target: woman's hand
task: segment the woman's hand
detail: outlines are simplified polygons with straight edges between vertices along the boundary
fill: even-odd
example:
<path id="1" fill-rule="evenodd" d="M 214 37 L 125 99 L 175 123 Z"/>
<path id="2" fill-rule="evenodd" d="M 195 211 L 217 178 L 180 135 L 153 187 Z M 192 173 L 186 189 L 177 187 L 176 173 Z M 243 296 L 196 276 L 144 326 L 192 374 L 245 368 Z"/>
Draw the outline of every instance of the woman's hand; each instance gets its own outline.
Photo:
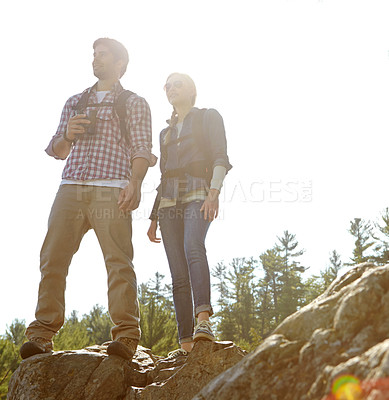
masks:
<path id="1" fill-rule="evenodd" d="M 157 228 L 157 220 L 152 220 L 150 224 L 150 226 L 147 233 L 148 236 L 150 241 L 155 243 L 159 243 L 161 242 L 161 238 L 157 238 L 156 236 Z"/>
<path id="2" fill-rule="evenodd" d="M 219 194 L 220 192 L 216 189 L 210 189 L 210 190 L 207 197 L 204 202 L 200 210 L 204 212 L 204 219 L 207 220 L 211 221 L 217 218 L 219 209 Z"/>

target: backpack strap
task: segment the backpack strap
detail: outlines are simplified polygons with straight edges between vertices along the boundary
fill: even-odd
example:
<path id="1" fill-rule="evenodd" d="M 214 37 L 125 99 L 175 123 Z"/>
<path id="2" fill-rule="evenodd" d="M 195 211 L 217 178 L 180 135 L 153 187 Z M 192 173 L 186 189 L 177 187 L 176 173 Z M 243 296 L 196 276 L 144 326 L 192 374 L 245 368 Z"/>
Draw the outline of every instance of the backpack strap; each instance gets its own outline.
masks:
<path id="1" fill-rule="evenodd" d="M 211 159 L 211 151 L 210 146 L 209 137 L 204 127 L 204 118 L 205 114 L 208 109 L 204 108 L 198 110 L 194 117 L 193 124 L 194 139 L 196 144 L 198 148 L 202 150 L 205 156 L 205 162 L 203 163 L 203 167 L 205 170 L 205 178 L 209 185 L 213 174 Z"/>
<path id="2" fill-rule="evenodd" d="M 115 111 L 119 118 L 121 135 L 125 138 L 127 145 L 129 141 L 130 132 L 127 130 L 126 117 L 127 117 L 126 106 L 127 99 L 132 95 L 134 94 L 134 92 L 127 90 L 123 90 L 119 95 L 115 102 L 114 107 Z"/>
<path id="3" fill-rule="evenodd" d="M 210 152 L 208 136 L 204 130 L 204 116 L 207 109 L 203 108 L 198 110 L 194 117 L 193 122 L 193 127 L 194 137 L 197 147 L 203 151 L 204 151 L 206 157 L 207 162 L 210 157 Z"/>
<path id="4" fill-rule="evenodd" d="M 87 108 L 88 102 L 90 96 L 90 92 L 91 91 L 87 90 L 83 92 L 77 104 L 76 105 L 72 107 L 74 111 L 78 111 L 76 112 L 81 113 L 85 112 L 86 108 Z"/>

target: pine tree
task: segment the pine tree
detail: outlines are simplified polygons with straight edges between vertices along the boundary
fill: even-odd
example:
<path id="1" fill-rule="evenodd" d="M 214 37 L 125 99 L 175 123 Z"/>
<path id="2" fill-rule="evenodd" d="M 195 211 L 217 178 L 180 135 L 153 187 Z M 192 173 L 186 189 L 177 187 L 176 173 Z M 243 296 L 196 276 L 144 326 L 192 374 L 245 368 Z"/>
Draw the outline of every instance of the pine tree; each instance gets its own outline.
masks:
<path id="1" fill-rule="evenodd" d="M 381 213 L 380 220 L 381 224 L 377 222 L 375 225 L 379 232 L 379 237 L 374 237 L 377 241 L 376 245 L 374 250 L 375 254 L 373 257 L 374 262 L 375 262 L 379 265 L 384 265 L 389 263 L 389 208 L 387 208 Z"/>
<path id="2" fill-rule="evenodd" d="M 93 335 L 88 332 L 85 319 L 80 321 L 78 318 L 78 314 L 77 311 L 73 310 L 69 318 L 66 319 L 64 324 L 57 335 L 55 335 L 53 339 L 55 351 L 62 350 L 69 350 L 82 349 L 88 346 L 92 345 L 97 344 L 93 339 Z"/>
<path id="3" fill-rule="evenodd" d="M 330 285 L 337 277 L 339 272 L 342 267 L 342 262 L 339 253 L 338 254 L 336 250 L 333 250 L 329 258 L 330 264 L 325 270 L 321 272 L 321 277 L 323 281 L 323 291 L 327 289 Z"/>
<path id="4" fill-rule="evenodd" d="M 8 388 L 8 384 L 13 371 L 16 369 L 20 361 L 18 355 L 16 346 L 11 342 L 3 337 L 0 340 L 0 398 L 5 399 L 7 394 Z"/>
<path id="5" fill-rule="evenodd" d="M 334 249 L 330 255 L 330 265 L 323 270 L 321 270 L 319 276 L 315 275 L 309 277 L 304 284 L 305 288 L 305 298 L 304 305 L 308 304 L 324 292 L 337 277 L 340 269 L 342 268 L 342 262 L 339 254 Z"/>
<path id="6" fill-rule="evenodd" d="M 178 346 L 177 330 L 175 316 L 175 312 L 171 296 L 171 286 L 163 284 L 164 275 L 162 275 L 157 272 L 154 278 L 140 285 L 139 290 L 140 316 L 141 314 L 140 323 L 142 334 L 140 344 L 152 350 L 154 354 L 164 355 Z"/>
<path id="7" fill-rule="evenodd" d="M 295 261 L 295 258 L 299 257 L 304 254 L 305 250 L 304 249 L 294 252 L 293 251 L 298 247 L 298 243 L 294 234 L 291 234 L 286 230 L 283 237 L 277 237 L 280 244 L 276 245 L 276 248 L 279 252 L 282 257 L 283 257 L 284 267 L 289 268 L 293 267 L 300 272 L 304 272 L 306 268 L 298 266 L 299 262 Z"/>
<path id="8" fill-rule="evenodd" d="M 231 264 L 232 270 L 227 278 L 233 287 L 232 298 L 234 300 L 233 307 L 234 319 L 237 325 L 237 332 L 240 338 L 237 342 L 250 344 L 252 340 L 250 332 L 252 327 L 256 327 L 256 300 L 254 294 L 254 289 L 256 285 L 254 279 L 254 272 L 257 262 L 252 258 L 246 260 L 245 258 L 235 258 Z"/>
<path id="9" fill-rule="evenodd" d="M 304 306 L 310 303 L 316 298 L 323 293 L 324 289 L 323 286 L 323 282 L 321 278 L 322 277 L 317 275 L 313 275 L 309 277 L 308 277 L 304 283 L 305 292 L 305 296 L 303 304 Z"/>
<path id="10" fill-rule="evenodd" d="M 252 258 L 248 259 L 242 258 L 234 258 L 230 264 L 228 269 L 223 263 L 219 263 L 211 274 L 220 281 L 215 285 L 222 291 L 222 295 L 218 301 L 220 309 L 215 315 L 217 320 L 216 329 L 218 336 L 221 340 L 231 340 L 245 348 L 249 348 L 253 341 L 252 328 L 257 328 L 256 310 L 257 306 L 254 294 L 256 286 L 254 272 L 257 262 Z"/>
<path id="11" fill-rule="evenodd" d="M 214 267 L 211 273 L 211 275 L 217 279 L 218 283 L 212 285 L 217 288 L 219 295 L 219 297 L 217 303 L 219 305 L 220 309 L 228 303 L 229 293 L 227 282 L 227 269 L 226 265 L 222 262 L 219 262 L 216 267 Z"/>
<path id="12" fill-rule="evenodd" d="M 305 295 L 304 291 L 304 287 L 301 274 L 305 272 L 306 268 L 300 265 L 300 262 L 295 259 L 299 257 L 306 251 L 304 250 L 297 250 L 298 244 L 294 234 L 291 234 L 286 230 L 283 237 L 278 237 L 279 244 L 276 245 L 276 249 L 283 259 L 282 271 L 279 280 L 282 283 L 281 288 L 281 292 L 279 297 L 278 312 L 280 319 L 282 320 L 294 312 L 304 304 Z"/>
<path id="13" fill-rule="evenodd" d="M 366 251 L 374 244 L 372 232 L 372 227 L 370 223 L 365 221 L 360 218 L 354 218 L 354 221 L 350 221 L 350 228 L 348 231 L 355 239 L 355 246 L 353 250 L 353 257 L 350 258 L 351 262 L 344 265 L 352 266 L 372 260 L 372 256 L 366 255 Z"/>
<path id="14" fill-rule="evenodd" d="M 227 266 L 223 262 L 219 262 L 216 267 L 213 268 L 211 274 L 218 282 L 212 285 L 217 288 L 219 296 L 217 302 L 217 308 L 215 314 L 213 315 L 214 325 L 214 332 L 216 336 L 223 340 L 230 340 L 234 335 L 234 323 L 232 315 L 232 308 L 230 298 L 230 292 L 228 287 L 227 272 Z"/>
<path id="15" fill-rule="evenodd" d="M 5 399 L 8 389 L 8 384 L 13 372 L 16 370 L 21 360 L 19 352 L 21 346 L 25 340 L 24 333 L 26 328 L 25 323 L 26 322 L 15 319 L 7 329 L 5 335 L 0 338 L 0 398 Z"/>
<path id="16" fill-rule="evenodd" d="M 82 321 L 85 325 L 89 336 L 92 343 L 100 345 L 103 343 L 111 340 L 111 329 L 113 325 L 108 312 L 104 310 L 104 307 L 97 304 L 92 308 L 89 314 L 85 314 Z"/>
<path id="17" fill-rule="evenodd" d="M 277 246 L 261 254 L 260 257 L 261 264 L 265 274 L 264 278 L 260 280 L 259 289 L 258 293 L 260 306 L 259 310 L 261 322 L 261 334 L 263 338 L 266 335 L 277 326 L 280 321 L 279 308 L 279 299 L 281 295 L 281 285 L 280 278 L 282 274 L 284 259 L 279 253 Z"/>
<path id="18" fill-rule="evenodd" d="M 25 322 L 26 321 L 22 320 L 15 319 L 7 329 L 5 335 L 5 339 L 8 340 L 13 343 L 17 346 L 21 346 L 24 342 L 26 338 L 24 334 L 26 329 Z"/>

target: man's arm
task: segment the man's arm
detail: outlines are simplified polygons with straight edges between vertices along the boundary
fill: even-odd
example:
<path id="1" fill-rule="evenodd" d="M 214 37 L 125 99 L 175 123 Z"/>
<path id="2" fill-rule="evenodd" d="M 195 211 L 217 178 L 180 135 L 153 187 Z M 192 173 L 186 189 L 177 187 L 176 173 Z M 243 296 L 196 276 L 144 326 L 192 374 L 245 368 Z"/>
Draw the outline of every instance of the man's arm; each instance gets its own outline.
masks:
<path id="1" fill-rule="evenodd" d="M 147 172 L 149 165 L 149 161 L 144 158 L 138 158 L 134 159 L 132 163 L 132 175 L 129 183 L 120 193 L 118 201 L 119 209 L 123 211 L 131 211 L 137 209 L 139 205 L 141 198 L 141 186 L 144 178 Z"/>
<path id="2" fill-rule="evenodd" d="M 151 120 L 151 115 L 148 103 L 142 97 L 138 97 L 127 109 L 127 128 L 131 135 L 130 138 L 131 163 L 132 171 L 130 182 L 120 193 L 118 203 L 120 210 L 126 211 L 135 210 L 139 205 L 141 198 L 141 186 L 149 166 L 154 166 L 156 162 L 156 158 L 151 152 L 152 143 Z M 131 102 L 131 96 L 127 101 Z"/>
<path id="3" fill-rule="evenodd" d="M 70 152 L 72 148 L 73 143 L 81 134 L 85 133 L 85 125 L 91 124 L 84 114 L 80 114 L 74 116 L 70 118 L 67 124 L 66 131 L 62 136 L 56 137 L 53 141 L 52 145 L 52 149 L 56 156 L 61 159 L 66 159 Z"/>
<path id="4" fill-rule="evenodd" d="M 77 138 L 76 134 L 82 134 L 85 130 L 81 124 L 89 124 L 88 119 L 85 119 L 86 115 L 78 115 L 74 116 L 74 107 L 77 103 L 81 95 L 79 94 L 69 98 L 65 104 L 62 111 L 59 125 L 55 134 L 52 138 L 45 151 L 48 155 L 58 159 L 66 159 L 72 149 L 73 141 Z"/>

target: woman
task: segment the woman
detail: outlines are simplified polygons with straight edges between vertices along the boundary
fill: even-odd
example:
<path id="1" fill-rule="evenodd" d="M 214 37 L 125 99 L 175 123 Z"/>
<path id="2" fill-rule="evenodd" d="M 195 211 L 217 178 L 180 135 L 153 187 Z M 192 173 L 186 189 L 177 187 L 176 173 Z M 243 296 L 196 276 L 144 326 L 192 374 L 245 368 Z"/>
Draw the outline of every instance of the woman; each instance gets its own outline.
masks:
<path id="1" fill-rule="evenodd" d="M 150 241 L 158 243 L 162 240 L 156 236 L 158 220 L 172 278 L 173 294 L 179 338 L 181 348 L 168 354 L 170 358 L 189 354 L 196 340 L 215 340 L 209 319 L 213 312 L 210 300 L 210 275 L 205 246 L 205 238 L 211 221 L 217 217 L 219 208 L 219 195 L 226 172 L 231 168 L 226 151 L 226 140 L 223 119 L 215 109 L 200 110 L 194 107 L 197 93 L 193 80 L 187 75 L 173 72 L 168 78 L 164 88 L 169 102 L 174 108 L 168 126 L 160 134 L 161 157 L 160 164 L 162 175 L 157 197 L 150 218 L 151 222 L 148 234 Z M 199 324 L 194 326 L 196 316 Z"/>

